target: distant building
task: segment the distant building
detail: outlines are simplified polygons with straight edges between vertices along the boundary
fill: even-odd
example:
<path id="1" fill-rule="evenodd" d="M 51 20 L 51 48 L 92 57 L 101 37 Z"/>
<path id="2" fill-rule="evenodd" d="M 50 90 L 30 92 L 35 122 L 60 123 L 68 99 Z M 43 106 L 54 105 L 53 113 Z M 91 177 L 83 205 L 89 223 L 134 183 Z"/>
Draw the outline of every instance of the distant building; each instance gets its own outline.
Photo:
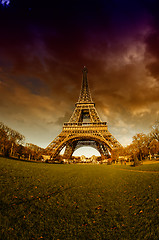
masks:
<path id="1" fill-rule="evenodd" d="M 80 158 L 81 160 L 81 162 L 86 162 L 86 158 L 83 154 Z"/>
<path id="2" fill-rule="evenodd" d="M 42 155 L 42 162 L 46 162 L 46 161 L 50 160 L 50 155 Z"/>

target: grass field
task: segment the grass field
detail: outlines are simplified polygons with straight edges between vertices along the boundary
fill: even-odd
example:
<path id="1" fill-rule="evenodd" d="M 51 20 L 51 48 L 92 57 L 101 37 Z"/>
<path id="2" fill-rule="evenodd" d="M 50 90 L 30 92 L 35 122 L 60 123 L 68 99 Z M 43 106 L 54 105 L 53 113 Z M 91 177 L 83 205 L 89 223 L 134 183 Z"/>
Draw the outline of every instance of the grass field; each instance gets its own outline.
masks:
<path id="1" fill-rule="evenodd" d="M 1 184 L 1 234 L 0 238 L 4 240 L 8 239 L 11 240 L 17 239 L 21 240 L 40 239 L 104 239 L 159 239 L 159 164 L 145 165 L 134 168 L 129 166 L 89 165 L 80 164 L 70 165 L 57 165 L 41 163 L 26 162 L 2 158 L 0 158 Z"/>

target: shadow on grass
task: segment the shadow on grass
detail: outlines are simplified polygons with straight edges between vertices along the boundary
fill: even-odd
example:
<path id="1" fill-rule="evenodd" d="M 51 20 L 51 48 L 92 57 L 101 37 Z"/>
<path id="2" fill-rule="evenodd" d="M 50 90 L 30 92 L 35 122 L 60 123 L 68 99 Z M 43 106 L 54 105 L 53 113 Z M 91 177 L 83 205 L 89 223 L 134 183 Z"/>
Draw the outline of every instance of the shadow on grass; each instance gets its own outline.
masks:
<path id="1" fill-rule="evenodd" d="M 57 164 L 55 165 L 59 164 L 57 165 L 62 164 L 64 163 L 61 162 L 50 162 L 52 161 L 48 162 L 47 161 L 43 162 L 39 160 L 40 161 L 36 160 L 32 160 L 24 159 L 20 159 L 16 157 L 6 157 L 2 155 L 0 155 L 1 158 L 13 160 L 24 162 L 34 163 L 38 164 L 36 163 L 42 164 L 46 164 L 44 163 L 49 164 Z"/>
<path id="2" fill-rule="evenodd" d="M 5 206 L 5 203 L 3 203 L 5 207 L 6 210 L 9 206 L 13 207 L 21 204 L 30 203 L 34 201 L 37 201 L 45 199 L 51 199 L 49 198 L 57 196 L 60 193 L 64 192 L 73 188 L 77 186 L 71 187 L 70 187 L 63 189 L 62 185 L 60 188 L 59 188 L 55 191 L 50 193 L 50 194 L 39 196 L 33 197 L 30 199 L 21 199 L 13 200 L 10 204 L 10 205 Z"/>
<path id="3" fill-rule="evenodd" d="M 1 158 L 13 160 L 25 162 L 34 163 L 42 163 L 44 162 L 34 160 L 20 159 L 16 157 L 6 157 L 2 155 L 0 155 Z"/>
<path id="4" fill-rule="evenodd" d="M 7 213 L 5 212 L 8 211 L 9 207 L 11 207 L 10 202 L 9 204 L 1 200 L 0 199 L 0 204 L 1 208 L 0 206 L 1 210 L 1 213 L 3 214 Z"/>

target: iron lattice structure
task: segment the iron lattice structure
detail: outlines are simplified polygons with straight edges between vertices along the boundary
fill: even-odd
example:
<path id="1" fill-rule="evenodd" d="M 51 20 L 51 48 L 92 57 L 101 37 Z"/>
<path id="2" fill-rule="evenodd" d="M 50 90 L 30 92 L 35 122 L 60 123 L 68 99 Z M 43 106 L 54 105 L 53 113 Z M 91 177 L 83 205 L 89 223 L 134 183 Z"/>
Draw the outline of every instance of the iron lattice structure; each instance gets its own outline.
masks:
<path id="1" fill-rule="evenodd" d="M 62 149 L 66 146 L 64 153 L 64 158 L 70 158 L 76 149 L 80 148 L 82 146 L 91 146 L 97 149 L 101 155 L 102 159 L 108 158 L 113 150 L 121 147 L 121 144 L 114 138 L 112 134 L 108 131 L 107 122 L 102 122 L 100 119 L 95 107 L 95 103 L 92 100 L 90 92 L 88 85 L 87 76 L 88 71 L 86 67 L 83 68 L 83 78 L 81 90 L 78 102 L 75 105 L 75 109 L 68 123 L 64 123 L 62 132 L 50 143 L 46 149 L 48 153 L 52 156 L 53 159 L 56 159 Z"/>

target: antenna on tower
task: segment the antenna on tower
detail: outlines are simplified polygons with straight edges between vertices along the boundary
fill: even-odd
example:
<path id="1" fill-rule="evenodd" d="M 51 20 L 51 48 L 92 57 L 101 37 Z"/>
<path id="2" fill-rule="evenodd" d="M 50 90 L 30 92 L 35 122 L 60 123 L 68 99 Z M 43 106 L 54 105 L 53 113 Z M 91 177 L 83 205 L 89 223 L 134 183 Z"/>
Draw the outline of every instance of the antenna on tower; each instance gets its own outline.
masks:
<path id="1" fill-rule="evenodd" d="M 83 79 L 82 83 L 81 90 L 78 102 L 81 103 L 85 102 L 89 103 L 88 102 L 92 103 L 93 102 L 92 99 L 89 88 L 88 83 L 87 76 L 88 70 L 86 66 L 85 65 L 82 71 L 83 73 Z"/>

